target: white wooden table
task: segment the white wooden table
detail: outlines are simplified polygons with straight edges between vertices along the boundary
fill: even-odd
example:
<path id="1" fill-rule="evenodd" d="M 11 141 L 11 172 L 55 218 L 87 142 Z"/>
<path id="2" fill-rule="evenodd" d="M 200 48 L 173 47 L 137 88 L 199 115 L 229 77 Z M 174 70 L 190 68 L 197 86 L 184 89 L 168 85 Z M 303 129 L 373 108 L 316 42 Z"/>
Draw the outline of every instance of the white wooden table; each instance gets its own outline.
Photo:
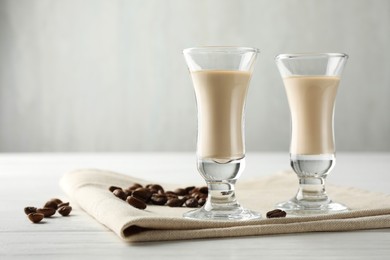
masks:
<path id="1" fill-rule="evenodd" d="M 60 177 L 66 172 L 79 168 L 101 168 L 138 176 L 155 182 L 164 181 L 178 183 L 191 181 L 203 183 L 196 170 L 194 153 L 130 153 L 128 154 L 0 154 L 0 259 L 16 258 L 35 259 L 59 259 L 63 258 L 80 259 L 96 258 L 157 259 L 261 259 L 316 259 L 390 259 L 390 229 L 349 232 L 313 233 L 234 238 L 128 244 L 122 241 L 116 235 L 75 206 L 71 217 L 65 218 L 59 216 L 49 219 L 44 224 L 31 224 L 22 210 L 26 206 L 40 206 L 48 199 L 54 197 L 66 198 L 58 184 Z M 339 153 L 337 157 L 336 167 L 329 177 L 329 182 L 347 186 L 353 186 L 390 194 L 390 153 L 382 154 L 347 154 Z M 284 169 L 289 169 L 288 153 L 247 153 L 247 168 L 241 179 L 266 175 Z"/>

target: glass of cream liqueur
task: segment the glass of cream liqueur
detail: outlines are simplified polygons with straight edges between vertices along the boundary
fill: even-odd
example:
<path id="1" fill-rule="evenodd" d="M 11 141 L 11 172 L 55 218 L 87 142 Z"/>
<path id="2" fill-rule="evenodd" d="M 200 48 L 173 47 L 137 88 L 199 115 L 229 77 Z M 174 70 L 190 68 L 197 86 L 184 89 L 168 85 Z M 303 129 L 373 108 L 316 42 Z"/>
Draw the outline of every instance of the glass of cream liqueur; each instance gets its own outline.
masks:
<path id="1" fill-rule="evenodd" d="M 236 182 L 245 168 L 244 112 L 246 98 L 255 60 L 259 51 L 253 48 L 239 47 L 216 47 L 202 47 L 185 49 L 183 53 L 191 76 L 196 98 L 198 114 L 197 163 L 198 171 L 205 180 L 208 187 L 208 200 L 202 208 L 185 213 L 183 217 L 195 219 L 228 220 L 243 220 L 256 219 L 261 217 L 259 213 L 243 208 L 237 201 L 234 187 Z"/>
<path id="2" fill-rule="evenodd" d="M 277 208 L 282 209 L 293 215 L 318 214 L 325 214 L 339 212 L 348 210 L 346 206 L 332 201 L 328 196 L 325 189 L 325 179 L 335 164 L 335 145 L 333 124 L 335 101 L 342 71 L 348 58 L 347 54 L 337 53 L 304 53 L 302 54 L 281 54 L 276 57 L 276 63 L 282 77 L 289 105 L 291 116 L 291 131 L 290 160 L 291 166 L 299 178 L 299 188 L 295 197 L 288 201 L 277 204 Z"/>

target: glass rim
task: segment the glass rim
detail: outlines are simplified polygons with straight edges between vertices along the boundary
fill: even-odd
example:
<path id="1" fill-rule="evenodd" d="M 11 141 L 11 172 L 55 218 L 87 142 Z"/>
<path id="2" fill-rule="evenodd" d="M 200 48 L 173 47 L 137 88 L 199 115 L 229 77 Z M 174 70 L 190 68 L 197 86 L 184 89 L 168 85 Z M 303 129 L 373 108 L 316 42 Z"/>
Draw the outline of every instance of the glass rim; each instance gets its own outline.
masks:
<path id="1" fill-rule="evenodd" d="M 344 53 L 316 53 L 312 52 L 314 53 L 300 53 L 280 54 L 274 57 L 276 61 L 281 60 L 290 59 L 309 58 L 326 58 L 337 57 L 342 58 L 346 58 L 350 57 L 346 54 Z"/>
<path id="2" fill-rule="evenodd" d="M 255 53 L 260 53 L 260 50 L 256 48 L 250 47 L 229 46 L 202 46 L 198 47 L 193 47 L 184 49 L 183 52 L 184 54 L 199 53 L 199 54 L 204 53 L 218 53 L 235 54 L 246 53 L 250 52 Z"/>

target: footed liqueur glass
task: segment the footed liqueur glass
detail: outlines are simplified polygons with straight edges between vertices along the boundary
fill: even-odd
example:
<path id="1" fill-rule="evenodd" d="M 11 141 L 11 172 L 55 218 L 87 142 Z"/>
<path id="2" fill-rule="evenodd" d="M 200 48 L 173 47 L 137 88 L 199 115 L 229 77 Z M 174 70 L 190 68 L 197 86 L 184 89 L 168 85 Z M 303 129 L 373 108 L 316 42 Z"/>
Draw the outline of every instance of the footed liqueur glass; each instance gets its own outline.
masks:
<path id="1" fill-rule="evenodd" d="M 185 49 L 183 52 L 192 80 L 195 91 L 198 113 L 197 163 L 198 171 L 207 183 L 209 193 L 207 201 L 202 208 L 185 213 L 183 217 L 195 219 L 228 220 L 246 220 L 260 218 L 260 214 L 244 208 L 238 203 L 235 193 L 235 184 L 245 167 L 244 118 L 245 102 L 254 63 L 259 50 L 253 48 L 237 47 L 200 47 Z"/>
<path id="2" fill-rule="evenodd" d="M 291 122 L 292 128 L 291 133 L 290 160 L 291 166 L 299 178 L 299 188 L 295 197 L 288 201 L 277 204 L 277 207 L 293 214 L 299 215 L 304 214 L 324 214 L 349 210 L 346 206 L 332 201 L 328 196 L 325 189 L 325 179 L 335 164 L 335 156 L 334 133 L 333 125 L 335 100 L 342 71 L 348 58 L 347 54 L 337 53 L 308 53 L 304 54 L 281 54 L 276 57 L 276 63 L 283 79 L 291 114 Z"/>

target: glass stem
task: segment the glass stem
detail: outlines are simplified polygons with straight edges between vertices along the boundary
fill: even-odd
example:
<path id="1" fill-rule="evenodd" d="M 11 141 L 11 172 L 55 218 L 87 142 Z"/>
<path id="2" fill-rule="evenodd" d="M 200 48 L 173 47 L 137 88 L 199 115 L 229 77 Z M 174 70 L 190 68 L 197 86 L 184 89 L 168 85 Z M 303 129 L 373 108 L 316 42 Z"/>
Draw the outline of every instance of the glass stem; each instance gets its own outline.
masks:
<path id="1" fill-rule="evenodd" d="M 325 178 L 317 177 L 303 177 L 299 178 L 299 184 L 300 186 L 297 194 L 296 197 L 297 200 L 303 203 L 307 203 L 315 205 L 316 204 L 320 204 L 329 203 L 329 200 L 330 201 L 325 189 Z"/>
<path id="2" fill-rule="evenodd" d="M 230 181 L 207 181 L 208 191 L 208 199 L 205 206 L 206 210 L 216 209 L 221 208 L 219 209 L 224 209 L 235 208 L 240 206 L 236 200 L 235 191 L 235 179 Z"/>

